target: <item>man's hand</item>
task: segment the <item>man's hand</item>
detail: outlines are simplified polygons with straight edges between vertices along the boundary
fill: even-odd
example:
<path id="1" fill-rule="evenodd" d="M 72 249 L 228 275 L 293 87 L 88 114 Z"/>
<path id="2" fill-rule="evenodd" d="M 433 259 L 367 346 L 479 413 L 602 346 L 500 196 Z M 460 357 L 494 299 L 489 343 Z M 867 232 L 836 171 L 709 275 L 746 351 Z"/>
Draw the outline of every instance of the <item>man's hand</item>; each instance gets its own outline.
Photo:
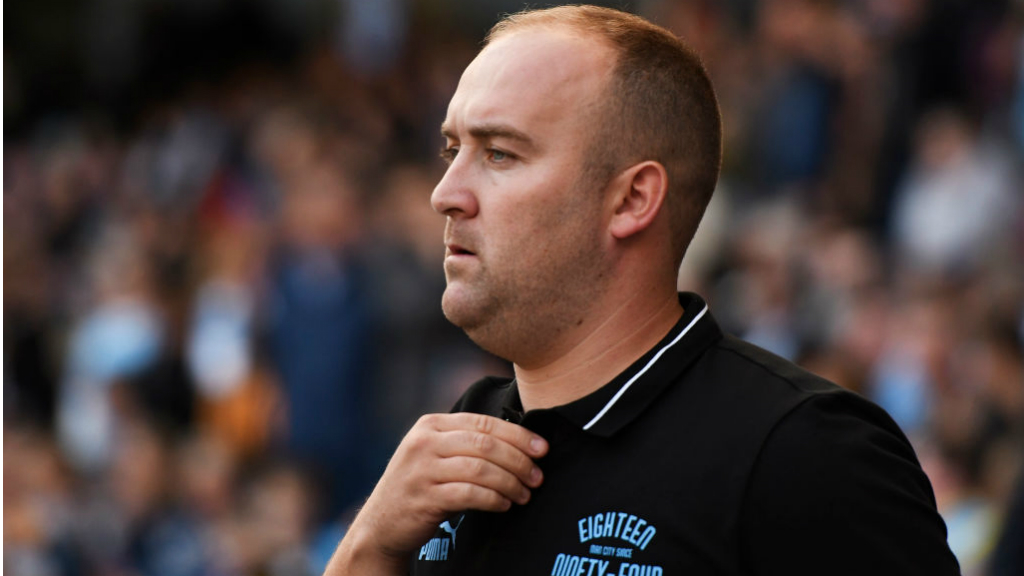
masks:
<path id="1" fill-rule="evenodd" d="M 548 448 L 546 441 L 525 428 L 490 416 L 468 413 L 426 415 L 419 419 L 400 444 L 373 492 L 357 516 L 328 566 L 324 576 L 363 574 L 405 574 L 411 554 L 430 538 L 440 523 L 453 513 L 469 509 L 501 512 L 508 510 L 513 503 L 524 504 L 530 499 L 530 489 L 540 485 L 543 475 L 532 459 L 544 456 Z"/>

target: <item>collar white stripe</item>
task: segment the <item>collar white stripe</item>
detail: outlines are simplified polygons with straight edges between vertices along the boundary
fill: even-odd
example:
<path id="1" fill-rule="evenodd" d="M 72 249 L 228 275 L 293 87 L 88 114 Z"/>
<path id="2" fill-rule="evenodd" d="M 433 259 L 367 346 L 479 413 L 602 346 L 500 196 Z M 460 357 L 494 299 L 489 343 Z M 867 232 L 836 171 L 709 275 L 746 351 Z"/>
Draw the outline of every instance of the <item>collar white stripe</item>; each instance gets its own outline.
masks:
<path id="1" fill-rule="evenodd" d="M 656 353 L 646 365 L 623 385 L 619 390 L 593 419 L 584 426 L 582 430 L 588 430 L 600 420 L 630 387 L 636 381 L 646 373 L 660 358 L 666 351 L 682 339 L 682 338 L 704 315 L 708 310 L 707 304 L 675 338 Z"/>

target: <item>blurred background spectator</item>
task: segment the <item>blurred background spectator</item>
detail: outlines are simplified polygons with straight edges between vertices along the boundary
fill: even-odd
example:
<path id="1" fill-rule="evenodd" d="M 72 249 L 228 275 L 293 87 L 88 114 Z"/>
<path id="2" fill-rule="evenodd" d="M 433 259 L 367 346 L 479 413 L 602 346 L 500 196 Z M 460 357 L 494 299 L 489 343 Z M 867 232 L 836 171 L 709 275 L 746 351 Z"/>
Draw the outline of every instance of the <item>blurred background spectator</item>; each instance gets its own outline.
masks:
<path id="1" fill-rule="evenodd" d="M 423 412 L 446 411 L 464 387 L 484 373 L 508 373 L 508 365 L 477 350 L 440 312 L 443 219 L 430 209 L 428 197 L 440 173 L 438 126 L 463 68 L 498 15 L 523 7 L 512 0 L 264 1 L 54 0 L 8 5 L 4 60 L 4 571 L 16 576 L 317 574 L 406 428 Z M 965 575 L 1022 575 L 1024 436 L 1024 4 L 1019 0 L 639 0 L 622 4 L 674 30 L 702 53 L 719 92 L 726 129 L 726 158 L 719 189 L 680 275 L 679 286 L 706 294 L 726 328 L 879 402 L 910 436 L 929 475 Z"/>

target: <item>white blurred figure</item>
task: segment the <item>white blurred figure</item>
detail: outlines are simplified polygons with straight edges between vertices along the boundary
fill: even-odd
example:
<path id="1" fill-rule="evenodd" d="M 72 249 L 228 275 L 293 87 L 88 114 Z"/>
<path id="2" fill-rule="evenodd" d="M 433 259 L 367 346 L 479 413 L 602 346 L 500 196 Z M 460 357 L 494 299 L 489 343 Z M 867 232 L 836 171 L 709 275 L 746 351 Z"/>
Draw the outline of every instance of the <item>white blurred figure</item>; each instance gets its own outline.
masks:
<path id="1" fill-rule="evenodd" d="M 92 274 L 93 302 L 71 329 L 62 384 L 58 401 L 57 426 L 61 446 L 74 467 L 86 472 L 97 472 L 109 463 L 117 426 L 117 418 L 111 397 L 111 388 L 117 382 L 140 372 L 159 358 L 165 337 L 165 326 L 151 292 L 150 281 L 144 260 L 135 247 L 136 243 L 128 228 L 111 228 L 97 244 L 90 270 Z"/>
<path id="2" fill-rule="evenodd" d="M 224 398 L 240 387 L 252 368 L 251 333 L 254 303 L 250 291 L 243 285 L 222 278 L 209 281 L 199 288 L 193 313 L 192 326 L 188 341 L 187 361 L 202 396 L 210 398 Z"/>
<path id="3" fill-rule="evenodd" d="M 1021 184 L 1013 170 L 1014 163 L 1004 149 L 989 145 L 977 137 L 967 120 L 961 114 L 949 109 L 939 109 L 924 118 L 919 135 L 914 159 L 896 200 L 894 216 L 894 237 L 907 266 L 917 271 L 942 273 L 976 266 L 977 260 L 1004 241 L 1019 217 Z"/>

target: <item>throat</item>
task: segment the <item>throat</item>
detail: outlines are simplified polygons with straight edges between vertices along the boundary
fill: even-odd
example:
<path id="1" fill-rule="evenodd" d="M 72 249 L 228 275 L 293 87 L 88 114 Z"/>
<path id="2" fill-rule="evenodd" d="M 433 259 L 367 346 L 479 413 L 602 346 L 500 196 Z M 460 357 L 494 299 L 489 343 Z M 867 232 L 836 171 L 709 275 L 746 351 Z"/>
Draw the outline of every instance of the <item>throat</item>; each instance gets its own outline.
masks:
<path id="1" fill-rule="evenodd" d="M 541 366 L 527 367 L 515 364 L 515 375 L 524 411 L 564 405 L 589 395 L 611 381 L 650 350 L 669 333 L 681 317 L 683 311 L 677 300 L 673 299 L 674 306 L 667 306 L 651 314 L 638 323 L 635 316 L 625 316 L 623 320 L 633 320 L 633 322 L 617 322 L 612 317 L 555 360 Z"/>

